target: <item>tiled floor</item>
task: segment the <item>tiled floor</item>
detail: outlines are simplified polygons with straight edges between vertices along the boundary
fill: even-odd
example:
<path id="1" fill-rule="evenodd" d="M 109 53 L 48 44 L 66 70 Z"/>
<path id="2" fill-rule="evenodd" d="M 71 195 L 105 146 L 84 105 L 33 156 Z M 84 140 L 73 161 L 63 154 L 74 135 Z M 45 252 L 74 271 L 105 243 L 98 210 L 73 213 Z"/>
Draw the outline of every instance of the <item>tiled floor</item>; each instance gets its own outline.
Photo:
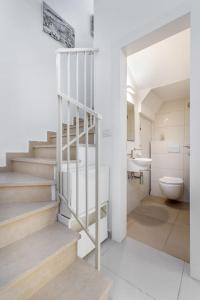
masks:
<path id="1" fill-rule="evenodd" d="M 110 292 L 110 300 L 183 300 L 200 300 L 200 282 L 193 279 L 189 276 L 189 264 L 183 261 L 128 237 L 123 242 L 119 244 L 112 241 L 108 240 L 102 245 L 101 269 L 105 274 L 113 280 L 113 286 Z M 89 263 L 94 264 L 94 253 L 91 253 L 86 259 Z"/>
<path id="2" fill-rule="evenodd" d="M 128 228 L 127 232 L 128 236 L 134 239 L 142 242 L 152 247 L 165 252 L 171 255 L 181 259 L 189 263 L 189 208 L 188 204 L 180 202 L 174 202 L 166 200 L 162 198 L 154 197 L 147 197 L 142 201 L 141 205 L 134 210 L 128 217 Z"/>

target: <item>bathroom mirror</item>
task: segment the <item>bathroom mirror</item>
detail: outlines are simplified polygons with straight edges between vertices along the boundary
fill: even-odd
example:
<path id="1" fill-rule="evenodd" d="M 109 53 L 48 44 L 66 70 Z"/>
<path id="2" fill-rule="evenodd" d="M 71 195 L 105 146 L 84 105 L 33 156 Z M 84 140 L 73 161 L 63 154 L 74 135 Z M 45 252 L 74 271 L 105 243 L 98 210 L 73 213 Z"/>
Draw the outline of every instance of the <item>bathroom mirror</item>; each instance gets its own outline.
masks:
<path id="1" fill-rule="evenodd" d="M 134 116 L 135 118 L 134 111 L 134 104 L 127 101 L 127 141 L 134 141 L 135 139 L 135 123 Z"/>

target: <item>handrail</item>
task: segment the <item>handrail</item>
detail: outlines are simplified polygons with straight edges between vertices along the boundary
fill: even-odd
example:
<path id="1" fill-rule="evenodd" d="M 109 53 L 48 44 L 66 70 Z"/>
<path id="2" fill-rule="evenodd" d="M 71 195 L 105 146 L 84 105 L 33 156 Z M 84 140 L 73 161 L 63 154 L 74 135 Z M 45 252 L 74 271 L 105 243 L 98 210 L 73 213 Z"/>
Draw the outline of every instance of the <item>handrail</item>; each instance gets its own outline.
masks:
<path id="1" fill-rule="evenodd" d="M 88 48 L 60 48 L 56 50 L 56 53 L 61 53 L 59 54 L 66 53 L 93 53 L 93 54 L 98 52 L 99 51 L 98 49 Z"/>
<path id="2" fill-rule="evenodd" d="M 94 110 L 93 109 L 86 106 L 80 102 L 76 102 L 78 101 L 76 100 L 72 97 L 70 97 L 66 95 L 63 93 L 58 93 L 57 96 L 60 97 L 65 100 L 70 102 L 72 104 L 85 111 L 90 114 L 91 114 L 101 120 L 102 120 L 102 115 L 99 113 L 98 113 Z"/>
<path id="3" fill-rule="evenodd" d="M 96 253 L 95 258 L 95 265 L 97 270 L 100 270 L 100 199 L 99 195 L 100 165 L 100 123 L 102 119 L 102 116 L 94 110 L 94 69 L 94 54 L 99 50 L 95 49 L 84 48 L 76 49 L 77 48 L 69 49 L 64 48 L 56 50 L 57 82 L 58 110 L 57 148 L 57 165 L 56 188 L 57 196 L 60 200 L 65 202 L 71 214 L 76 220 L 94 245 Z M 89 225 L 88 186 L 89 182 L 88 175 L 88 145 L 89 141 L 88 137 L 89 133 L 94 127 L 95 135 L 95 217 L 95 236 L 93 237 L 89 230 Z M 85 212 L 85 225 L 79 217 L 79 202 L 82 200 L 79 196 L 79 171 L 80 167 L 79 152 L 79 140 L 81 137 L 85 137 Z M 76 207 L 75 212 L 72 208 L 71 200 L 70 161 L 70 147 L 72 144 L 76 144 Z M 64 67 L 60 57 L 66 54 L 67 60 L 67 65 L 66 67 L 67 73 L 67 93 L 62 91 L 62 72 Z M 83 68 L 83 94 L 80 98 L 79 82 L 79 71 L 80 73 L 79 61 L 82 57 L 84 59 Z M 67 178 L 66 182 L 67 190 L 67 195 L 64 191 L 65 179 L 62 166 L 63 162 L 63 151 L 66 151 L 67 157 Z M 76 121 L 76 137 L 70 140 L 70 127 L 71 117 L 75 117 Z M 64 109 L 67 116 L 67 132 L 66 136 L 67 140 L 63 146 L 63 113 Z M 83 132 L 80 132 L 79 127 L 79 120 L 81 111 L 84 117 L 84 128 Z M 75 83 L 75 98 L 71 92 L 71 82 Z M 72 63 L 74 63 L 75 79 L 71 80 L 71 71 L 73 67 Z M 76 54 L 76 60 L 71 60 L 72 55 Z M 84 103 L 79 102 L 79 98 L 84 99 Z M 86 92 L 90 89 L 90 93 Z M 85 55 L 78 55 L 83 53 Z M 83 166 L 81 163 L 81 169 Z"/>
<path id="4" fill-rule="evenodd" d="M 63 151 L 72 145 L 77 141 L 77 137 L 76 137 L 69 142 L 69 143 L 64 145 L 62 149 Z M 85 131 L 77 135 L 79 139 L 85 135 L 87 133 Z M 88 128 L 88 132 L 92 130 L 94 127 L 95 129 L 95 125 L 92 125 L 92 126 Z"/>

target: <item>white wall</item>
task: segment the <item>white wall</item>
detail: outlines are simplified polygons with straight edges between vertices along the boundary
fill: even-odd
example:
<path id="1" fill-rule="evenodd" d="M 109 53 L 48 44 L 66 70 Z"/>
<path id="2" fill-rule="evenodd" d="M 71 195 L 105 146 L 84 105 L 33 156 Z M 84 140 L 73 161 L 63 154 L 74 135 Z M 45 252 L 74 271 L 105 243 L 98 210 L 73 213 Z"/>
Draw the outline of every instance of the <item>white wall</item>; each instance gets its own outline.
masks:
<path id="1" fill-rule="evenodd" d="M 189 145 L 190 143 L 188 134 L 189 130 L 189 124 L 188 122 L 189 118 L 188 99 L 179 99 L 181 100 L 168 101 L 163 103 L 159 111 L 157 112 L 153 128 L 153 140 L 151 144 L 152 161 L 151 192 L 152 196 L 162 196 L 162 194 L 159 185 L 159 178 L 166 176 L 179 177 L 183 178 L 184 182 L 184 194 L 182 200 L 188 202 L 189 200 L 189 156 L 188 150 L 184 148 L 184 145 Z M 170 146 L 177 146 L 177 152 L 173 153 L 174 149 L 170 150 Z"/>
<path id="2" fill-rule="evenodd" d="M 147 117 L 148 118 L 152 120 L 152 121 L 155 120 L 155 115 L 156 113 L 159 109 L 162 102 L 162 100 L 152 91 L 151 90 L 142 102 L 141 105 L 141 113 Z"/>
<path id="3" fill-rule="evenodd" d="M 44 140 L 46 137 L 46 130 L 56 130 L 57 105 L 56 86 L 55 50 L 62 46 L 42 31 L 41 1 L 37 0 L 2 0 L 0 12 L 0 33 L 1 39 L 0 62 L 1 67 L 0 80 L 0 165 L 5 165 L 5 152 L 28 151 L 28 140 Z M 90 47 L 92 43 L 89 26 L 89 17 L 93 10 L 92 0 L 46 0 L 47 3 L 75 28 L 76 34 L 76 47 Z"/>
<path id="4" fill-rule="evenodd" d="M 149 190 L 149 177 L 147 172 L 145 172 L 144 175 L 142 184 L 140 184 L 140 179 L 136 178 L 132 178 L 128 179 L 127 184 L 127 214 L 131 213 L 141 202 L 141 200 L 145 198 L 148 194 Z"/>
<path id="5" fill-rule="evenodd" d="M 133 210 L 140 204 L 141 200 L 145 198 L 149 193 L 150 178 L 150 174 L 148 171 L 144 171 L 146 172 L 143 172 L 143 184 L 142 182 L 141 184 L 139 179 L 131 178 L 129 178 L 127 182 L 127 214 L 128 214 Z M 142 151 L 138 151 L 136 152 L 141 153 L 143 157 L 150 157 L 150 144 L 152 137 L 152 123 L 148 120 L 142 117 L 140 119 L 140 124 L 141 130 L 139 129 L 140 140 L 142 149 Z M 136 144 L 137 143 L 128 141 L 127 144 L 127 154 L 130 154 L 132 149 L 135 147 L 137 148 Z"/>
<path id="6" fill-rule="evenodd" d="M 185 136 L 185 132 L 184 128 L 185 124 L 185 119 L 186 115 L 188 112 L 187 107 L 188 99 L 184 100 L 185 99 L 179 99 L 181 100 L 168 101 L 164 102 L 161 107 L 159 111 L 157 112 L 153 128 L 153 139 L 156 140 L 168 140 L 172 142 L 176 142 L 181 144 L 182 145 L 184 144 Z"/>
<path id="7" fill-rule="evenodd" d="M 193 276 L 200 279 L 200 242 L 198 236 L 198 228 L 200 228 L 200 204 L 199 199 L 200 195 L 199 174 L 200 165 L 199 150 L 199 139 L 196 138 L 196 132 L 200 132 L 200 124 L 199 113 L 200 109 L 199 92 L 200 46 L 200 38 L 199 31 L 200 23 L 199 18 L 200 2 L 195 0 L 175 0 L 163 1 L 155 0 L 151 1 L 113 0 L 108 1 L 104 0 L 95 0 L 95 46 L 100 48 L 100 52 L 96 61 L 96 76 L 95 99 L 97 107 L 102 112 L 104 119 L 103 123 L 104 128 L 112 131 L 112 136 L 103 140 L 103 157 L 111 166 L 111 189 L 112 211 L 112 235 L 114 240 L 121 241 L 126 235 L 126 194 L 127 190 L 126 185 L 126 132 L 125 119 L 126 113 L 124 101 L 126 95 L 124 92 L 125 81 L 121 82 L 120 78 L 123 79 L 126 73 L 126 55 L 120 50 L 125 47 L 128 52 L 133 51 L 138 51 L 156 41 L 164 36 L 168 37 L 171 31 L 173 35 L 175 30 L 180 31 L 187 28 L 186 18 L 180 18 L 191 12 L 191 19 L 192 35 L 191 39 L 192 49 L 191 108 L 191 166 L 191 190 L 191 233 L 191 272 Z M 175 20 L 179 20 L 175 23 L 163 28 L 163 26 Z"/>
<path id="8" fill-rule="evenodd" d="M 150 157 L 151 151 L 150 152 L 152 137 L 152 122 L 149 120 L 141 116 L 140 121 L 141 122 L 140 129 L 141 143 L 142 153 L 143 157 Z"/>
<path id="9" fill-rule="evenodd" d="M 190 62 L 188 58 L 191 54 L 190 43 L 190 37 L 191 33 L 189 28 L 176 34 L 155 44 L 129 56 L 128 59 L 128 64 L 131 71 L 134 79 L 137 84 L 138 89 L 142 89 L 153 88 L 160 86 L 166 86 L 174 82 L 181 81 L 189 78 L 190 74 Z M 176 55 L 178 51 L 179 55 Z"/>

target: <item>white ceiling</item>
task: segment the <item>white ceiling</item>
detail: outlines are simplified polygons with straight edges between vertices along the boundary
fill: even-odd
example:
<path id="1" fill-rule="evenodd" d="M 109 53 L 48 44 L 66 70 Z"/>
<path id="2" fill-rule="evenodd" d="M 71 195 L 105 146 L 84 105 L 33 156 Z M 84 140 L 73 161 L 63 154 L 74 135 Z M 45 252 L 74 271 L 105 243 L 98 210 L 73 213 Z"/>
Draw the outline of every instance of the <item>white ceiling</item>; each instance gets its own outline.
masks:
<path id="1" fill-rule="evenodd" d="M 132 55 L 127 58 L 128 67 L 131 72 L 133 78 L 138 89 L 155 88 L 190 78 L 190 28 L 171 37 L 153 45 L 138 52 Z"/>
<path id="2" fill-rule="evenodd" d="M 190 87 L 190 83 L 189 79 L 184 81 L 178 82 L 165 86 L 153 89 L 151 89 L 147 95 L 146 95 L 141 104 L 141 113 L 152 120 L 155 120 L 155 116 L 156 114 L 159 110 L 162 104 L 169 101 L 179 100 L 183 100 L 188 99 L 189 101 Z"/>
<path id="3" fill-rule="evenodd" d="M 168 101 L 179 99 L 184 99 L 189 98 L 190 94 L 190 82 L 189 80 L 185 80 L 183 81 L 177 82 L 169 85 L 152 89 L 152 92 L 158 96 L 163 102 Z"/>

